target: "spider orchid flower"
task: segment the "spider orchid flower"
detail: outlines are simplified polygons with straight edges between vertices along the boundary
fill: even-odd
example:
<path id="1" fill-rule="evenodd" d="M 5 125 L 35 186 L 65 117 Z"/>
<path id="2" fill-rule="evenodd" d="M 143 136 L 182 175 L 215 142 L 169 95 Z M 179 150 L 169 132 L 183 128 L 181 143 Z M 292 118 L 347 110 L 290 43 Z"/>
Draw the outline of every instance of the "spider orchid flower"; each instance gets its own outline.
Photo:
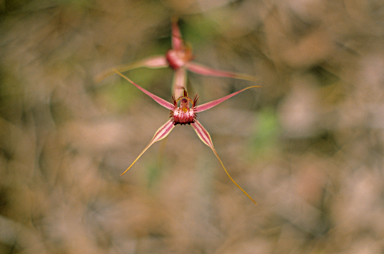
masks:
<path id="1" fill-rule="evenodd" d="M 123 72 L 141 67 L 154 68 L 152 69 L 159 68 L 170 67 L 175 71 L 173 79 L 173 87 L 172 89 L 177 97 L 183 94 L 182 89 L 186 87 L 186 70 L 203 75 L 221 77 L 227 77 L 252 81 L 257 81 L 256 77 L 251 75 L 232 72 L 218 70 L 210 68 L 192 61 L 194 57 L 190 46 L 184 43 L 176 18 L 172 23 L 172 48 L 167 51 L 166 55 L 159 55 L 151 57 L 126 65 L 117 66 L 102 73 L 95 79 L 99 81 L 114 73 L 114 70 L 118 70 L 119 72 Z"/>
<path id="2" fill-rule="evenodd" d="M 183 95 L 176 99 L 173 95 L 171 103 L 153 94 L 141 87 L 119 72 L 116 69 L 115 72 L 149 96 L 156 102 L 170 111 L 170 119 L 162 126 L 158 129 L 150 142 L 133 162 L 121 175 L 124 175 L 137 161 L 154 143 L 163 139 L 170 133 L 177 124 L 184 125 L 186 124 L 191 125 L 200 139 L 205 145 L 209 146 L 219 161 L 225 172 L 232 182 L 252 201 L 256 204 L 255 200 L 251 198 L 249 194 L 237 184 L 228 172 L 215 149 L 210 135 L 207 131 L 196 118 L 197 113 L 203 112 L 246 90 L 252 88 L 260 86 L 251 86 L 238 91 L 221 98 L 201 105 L 197 105 L 198 95 L 192 100 L 185 89 Z"/>

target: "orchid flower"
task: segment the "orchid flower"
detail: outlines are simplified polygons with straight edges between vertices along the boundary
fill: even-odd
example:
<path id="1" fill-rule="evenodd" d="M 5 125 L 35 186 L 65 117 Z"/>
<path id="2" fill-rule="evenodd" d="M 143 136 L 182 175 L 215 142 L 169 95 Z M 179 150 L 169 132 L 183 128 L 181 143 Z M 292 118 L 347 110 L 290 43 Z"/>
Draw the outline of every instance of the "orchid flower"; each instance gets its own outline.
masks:
<path id="1" fill-rule="evenodd" d="M 176 19 L 172 23 L 172 47 L 165 55 L 159 55 L 151 57 L 126 65 L 122 65 L 108 70 L 100 74 L 96 79 L 99 81 L 114 73 L 115 69 L 122 72 L 142 67 L 153 68 L 161 68 L 168 67 L 172 68 L 175 72 L 173 80 L 173 89 L 172 89 L 177 97 L 181 95 L 183 90 L 186 86 L 186 70 L 203 75 L 221 77 L 227 77 L 247 80 L 252 81 L 256 81 L 256 77 L 251 75 L 231 72 L 218 70 L 210 68 L 192 61 L 193 56 L 191 47 L 184 43 L 177 21 Z"/>
<path id="2" fill-rule="evenodd" d="M 170 111 L 170 119 L 162 126 L 158 129 L 150 142 L 133 162 L 121 175 L 124 175 L 137 161 L 148 149 L 152 144 L 165 138 L 173 129 L 177 124 L 184 125 L 186 124 L 191 125 L 200 139 L 205 145 L 209 146 L 219 161 L 225 172 L 232 182 L 251 200 L 256 204 L 255 200 L 251 198 L 249 194 L 237 184 L 228 172 L 215 149 L 210 135 L 207 131 L 196 118 L 196 114 L 207 110 L 242 92 L 251 88 L 258 87 L 260 86 L 251 86 L 230 94 L 221 98 L 201 105 L 197 105 L 198 98 L 197 94 L 193 100 L 189 97 L 185 87 L 183 95 L 178 98 L 172 97 L 172 103 L 169 102 L 155 95 L 141 87 L 125 76 L 116 70 L 115 72 L 149 96 L 157 103 Z"/>

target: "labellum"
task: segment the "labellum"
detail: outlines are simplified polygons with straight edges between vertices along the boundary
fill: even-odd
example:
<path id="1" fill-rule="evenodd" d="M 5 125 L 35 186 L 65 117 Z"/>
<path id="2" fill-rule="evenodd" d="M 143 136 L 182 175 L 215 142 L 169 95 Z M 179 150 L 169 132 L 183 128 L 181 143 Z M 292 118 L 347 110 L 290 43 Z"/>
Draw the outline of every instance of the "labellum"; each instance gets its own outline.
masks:
<path id="1" fill-rule="evenodd" d="M 193 101 L 188 96 L 188 94 L 184 87 L 184 95 L 176 100 L 175 99 L 174 97 L 172 98 L 174 106 L 175 106 L 174 110 L 171 110 L 171 118 L 173 118 L 174 125 L 181 124 L 181 125 L 194 123 L 196 119 L 196 106 L 195 108 L 198 98 L 197 94 Z M 190 102 L 192 105 L 192 107 L 190 107 Z M 179 107 L 178 105 L 179 102 Z"/>

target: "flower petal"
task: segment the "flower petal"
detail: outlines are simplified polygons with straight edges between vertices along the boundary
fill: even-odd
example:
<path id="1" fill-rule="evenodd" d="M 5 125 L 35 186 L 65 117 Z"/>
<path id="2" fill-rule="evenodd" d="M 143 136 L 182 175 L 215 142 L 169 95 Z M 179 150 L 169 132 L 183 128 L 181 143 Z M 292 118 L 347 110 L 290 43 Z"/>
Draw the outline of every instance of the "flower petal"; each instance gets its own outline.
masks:
<path id="1" fill-rule="evenodd" d="M 250 86 L 238 91 L 221 98 L 204 104 L 196 106 L 196 113 L 204 111 L 209 109 L 215 106 L 232 97 L 248 89 L 252 88 L 261 87 L 259 86 Z"/>
<path id="2" fill-rule="evenodd" d="M 154 136 L 151 141 L 139 155 L 133 162 L 121 175 L 121 176 L 125 174 L 136 162 L 146 151 L 150 146 L 156 142 L 161 140 L 165 138 L 172 130 L 175 126 L 172 119 L 170 119 L 162 126 L 157 130 Z"/>
<path id="3" fill-rule="evenodd" d="M 183 42 L 182 36 L 178 25 L 178 20 L 176 19 L 175 18 L 172 22 L 172 49 L 176 50 L 180 50 L 184 47 Z"/>
<path id="4" fill-rule="evenodd" d="M 159 68 L 168 67 L 168 63 L 165 57 L 166 56 L 160 55 L 162 56 L 158 56 L 149 58 L 142 60 L 142 67 L 153 68 Z"/>
<path id="5" fill-rule="evenodd" d="M 109 76 L 115 73 L 115 70 L 118 70 L 119 72 L 123 72 L 138 68 L 144 67 L 151 68 L 161 68 L 168 67 L 168 63 L 165 57 L 166 56 L 160 55 L 162 56 L 156 56 L 145 59 L 125 65 L 116 66 L 116 67 L 107 70 L 97 75 L 96 79 L 95 79 L 97 83 Z"/>
<path id="6" fill-rule="evenodd" d="M 197 73 L 203 75 L 209 76 L 226 77 L 241 79 L 256 82 L 258 79 L 254 76 L 246 74 L 232 72 L 224 71 L 213 69 L 197 63 L 193 62 L 188 62 L 184 65 L 189 71 Z"/>
<path id="7" fill-rule="evenodd" d="M 186 91 L 186 74 L 187 76 L 186 69 L 184 68 L 180 68 L 176 70 L 175 71 L 173 78 L 172 90 L 174 95 L 176 99 L 180 97 L 181 95 L 182 97 L 185 89 Z"/>
<path id="8" fill-rule="evenodd" d="M 247 192 L 238 185 L 230 175 L 226 169 L 223 163 L 217 153 L 213 145 L 212 139 L 211 138 L 209 134 L 206 130 L 200 123 L 199 121 L 195 120 L 195 122 L 193 123 L 191 123 L 191 125 L 203 143 L 210 147 L 222 166 L 225 172 L 232 182 L 247 196 L 250 200 L 256 204 L 257 204 L 255 200 L 252 198 L 250 196 Z"/>
<path id="9" fill-rule="evenodd" d="M 129 82 L 135 86 L 143 92 L 149 96 L 160 105 L 170 110 L 174 110 L 174 105 L 171 103 L 155 95 L 143 88 L 138 85 L 131 80 L 127 77 L 120 73 L 119 71 L 115 70 L 114 71 Z"/>

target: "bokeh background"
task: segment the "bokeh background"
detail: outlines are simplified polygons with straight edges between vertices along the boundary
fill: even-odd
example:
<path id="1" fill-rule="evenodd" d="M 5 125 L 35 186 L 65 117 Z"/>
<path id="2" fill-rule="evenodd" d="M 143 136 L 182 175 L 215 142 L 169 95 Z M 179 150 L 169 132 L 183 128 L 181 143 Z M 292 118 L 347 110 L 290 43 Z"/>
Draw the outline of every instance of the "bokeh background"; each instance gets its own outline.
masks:
<path id="1" fill-rule="evenodd" d="M 0 7 L 0 253 L 253 253 L 311 253 L 384 254 L 384 189 L 383 166 L 384 124 L 384 0 L 291 0 L 287 1 L 237 0 L 142 0 L 2 0 Z M 258 202 L 257 207 L 228 179 L 212 151 L 201 142 L 190 126 L 177 126 L 166 140 L 153 145 L 126 175 L 119 176 L 148 143 L 157 129 L 167 120 L 169 113 L 115 74 L 98 83 L 94 77 L 108 68 L 166 52 L 171 46 L 171 17 L 179 17 L 182 36 L 193 46 L 195 61 L 219 69 L 251 74 L 258 77 L 261 88 L 249 90 L 198 116 L 211 135 L 218 153 L 234 179 Z M 253 84 L 245 81 L 188 74 L 189 94 L 199 94 L 201 102 L 207 102 Z M 171 99 L 172 69 L 137 69 L 124 73 L 133 80 L 164 99 Z"/>

